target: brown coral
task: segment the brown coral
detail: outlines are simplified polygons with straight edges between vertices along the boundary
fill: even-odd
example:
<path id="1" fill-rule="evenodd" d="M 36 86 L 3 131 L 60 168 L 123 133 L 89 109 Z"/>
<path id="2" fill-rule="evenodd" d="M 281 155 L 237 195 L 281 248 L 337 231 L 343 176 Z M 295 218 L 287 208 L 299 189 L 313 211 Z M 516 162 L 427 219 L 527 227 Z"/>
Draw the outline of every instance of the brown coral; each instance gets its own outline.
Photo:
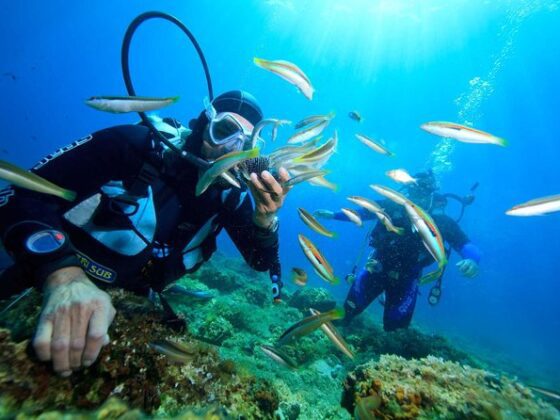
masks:
<path id="1" fill-rule="evenodd" d="M 175 333 L 162 324 L 160 314 L 129 294 L 121 291 L 111 291 L 114 303 L 118 311 L 110 332 L 113 341 L 102 350 L 97 363 L 84 371 L 76 372 L 68 379 L 61 378 L 53 374 L 48 365 L 36 361 L 28 349 L 29 339 L 18 343 L 12 341 L 9 330 L 0 330 L 0 393 L 12 410 L 32 414 L 55 409 L 59 410 L 92 409 L 99 407 L 111 397 L 116 396 L 133 409 L 139 409 L 149 414 L 159 410 L 177 414 L 184 406 L 218 403 L 232 413 L 244 414 L 248 418 L 263 418 L 270 417 L 279 404 L 278 397 L 274 392 L 265 392 L 270 386 L 251 377 L 239 375 L 231 361 L 222 361 L 214 349 L 189 337 L 177 337 Z M 171 364 L 166 357 L 155 352 L 148 345 L 151 341 L 163 339 L 181 340 L 193 349 L 192 361 L 182 365 Z"/>
<path id="2" fill-rule="evenodd" d="M 347 376 L 344 386 L 342 405 L 352 414 L 357 402 L 371 394 L 372 390 L 377 389 L 383 403 L 376 411 L 382 418 L 391 419 L 433 418 L 450 419 L 493 419 L 506 418 L 507 414 L 529 419 L 560 419 L 557 411 L 551 406 L 539 400 L 533 400 L 522 385 L 506 377 L 495 378 L 491 381 L 487 380 L 491 374 L 480 369 L 472 368 L 431 356 L 420 360 L 409 360 L 396 356 L 384 355 L 376 362 L 370 362 L 357 368 Z"/>

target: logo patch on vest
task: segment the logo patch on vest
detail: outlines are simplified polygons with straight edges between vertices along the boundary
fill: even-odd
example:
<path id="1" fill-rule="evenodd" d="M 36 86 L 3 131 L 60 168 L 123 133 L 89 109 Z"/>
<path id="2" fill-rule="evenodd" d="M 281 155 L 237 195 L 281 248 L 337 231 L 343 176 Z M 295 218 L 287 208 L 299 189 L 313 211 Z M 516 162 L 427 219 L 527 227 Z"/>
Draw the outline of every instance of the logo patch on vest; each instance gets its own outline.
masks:
<path id="1" fill-rule="evenodd" d="M 48 155 L 39 161 L 32 169 L 37 170 L 41 168 L 51 161 L 55 159 L 65 153 L 83 144 L 88 142 L 94 138 L 91 134 L 70 144 L 64 147 L 57 150 L 53 153 Z"/>
<path id="2" fill-rule="evenodd" d="M 15 193 L 11 186 L 0 190 L 0 208 L 8 203 L 10 197 L 12 197 Z"/>
<path id="3" fill-rule="evenodd" d="M 102 281 L 106 283 L 115 283 L 117 276 L 116 272 L 94 261 L 85 255 L 78 252 L 76 254 L 78 258 L 80 263 L 86 274 L 98 280 Z"/>

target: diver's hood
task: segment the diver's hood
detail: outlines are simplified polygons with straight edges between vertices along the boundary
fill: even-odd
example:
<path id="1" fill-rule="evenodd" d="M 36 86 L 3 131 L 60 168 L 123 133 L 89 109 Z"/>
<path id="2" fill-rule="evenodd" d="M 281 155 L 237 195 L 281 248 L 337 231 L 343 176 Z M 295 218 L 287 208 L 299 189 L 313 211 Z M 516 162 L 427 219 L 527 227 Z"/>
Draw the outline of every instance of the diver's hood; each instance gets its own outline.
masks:
<path id="1" fill-rule="evenodd" d="M 217 113 L 228 112 L 232 112 L 240 115 L 249 121 L 254 126 L 263 119 L 263 113 L 255 97 L 246 91 L 234 90 L 222 94 L 215 98 L 211 103 Z M 194 154 L 200 156 L 204 130 L 209 122 L 205 111 L 202 111 L 198 118 L 194 119 L 189 122 L 189 127 L 192 131 L 184 147 L 186 151 Z"/>

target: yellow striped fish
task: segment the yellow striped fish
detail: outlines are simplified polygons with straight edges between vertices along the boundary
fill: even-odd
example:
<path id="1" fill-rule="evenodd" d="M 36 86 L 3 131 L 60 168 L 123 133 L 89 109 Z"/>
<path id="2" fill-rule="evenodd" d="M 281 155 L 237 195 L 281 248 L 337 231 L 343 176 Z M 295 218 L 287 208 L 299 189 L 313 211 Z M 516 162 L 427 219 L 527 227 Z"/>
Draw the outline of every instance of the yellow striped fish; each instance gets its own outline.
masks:
<path id="1" fill-rule="evenodd" d="M 330 231 L 326 228 L 311 214 L 302 208 L 298 208 L 297 210 L 300 217 L 303 222 L 314 231 L 322 235 L 327 237 L 332 238 L 336 237 L 336 233 Z"/>
<path id="2" fill-rule="evenodd" d="M 356 138 L 361 142 L 370 148 L 378 153 L 388 156 L 393 157 L 395 156 L 395 154 L 387 149 L 386 147 L 370 138 L 364 135 L 360 134 L 355 134 Z"/>
<path id="3" fill-rule="evenodd" d="M 466 126 L 454 123 L 448 122 L 434 121 L 436 122 L 429 122 L 421 125 L 421 128 L 429 133 L 446 138 L 451 138 L 465 143 L 488 144 L 498 145 L 503 147 L 507 146 L 507 142 L 504 138 L 497 137 L 489 133 Z"/>
<path id="4" fill-rule="evenodd" d="M 277 341 L 277 345 L 280 346 L 284 345 L 295 339 L 309 334 L 317 329 L 326 322 L 343 318 L 345 313 L 343 308 L 336 308 L 327 312 L 309 316 L 295 323 L 286 330 Z"/>
<path id="5" fill-rule="evenodd" d="M 307 99 L 312 100 L 315 89 L 313 87 L 310 80 L 300 68 L 293 63 L 283 60 L 267 60 L 258 58 L 254 58 L 254 63 L 259 67 L 269 71 L 279 76 L 293 85 L 297 87 L 297 88 Z"/>
<path id="6" fill-rule="evenodd" d="M 316 273 L 323 279 L 332 285 L 335 285 L 339 283 L 339 279 L 334 274 L 333 268 L 322 254 L 312 242 L 302 234 L 298 234 L 298 239 L 301 247 L 304 253 L 312 265 Z"/>
<path id="7" fill-rule="evenodd" d="M 352 209 L 346 208 L 342 208 L 341 210 L 346 216 L 349 220 L 358 226 L 361 227 L 363 224 L 362 220 L 358 212 Z"/>
<path id="8" fill-rule="evenodd" d="M 59 197 L 69 201 L 74 201 L 76 197 L 76 193 L 61 187 L 32 172 L 23 169 L 6 161 L 0 161 L 0 178 L 18 187 L 34 191 Z"/>
<path id="9" fill-rule="evenodd" d="M 341 351 L 351 359 L 354 360 L 354 355 L 350 348 L 333 324 L 329 320 L 321 325 L 321 329 L 327 336 L 332 343 Z M 311 315 L 318 315 L 322 314 L 317 309 L 309 308 Z"/>
<path id="10" fill-rule="evenodd" d="M 87 105 L 97 110 L 114 113 L 141 112 L 145 112 L 157 110 L 172 104 L 179 100 L 179 96 L 162 98 L 154 97 L 126 96 L 94 96 L 85 101 Z"/>

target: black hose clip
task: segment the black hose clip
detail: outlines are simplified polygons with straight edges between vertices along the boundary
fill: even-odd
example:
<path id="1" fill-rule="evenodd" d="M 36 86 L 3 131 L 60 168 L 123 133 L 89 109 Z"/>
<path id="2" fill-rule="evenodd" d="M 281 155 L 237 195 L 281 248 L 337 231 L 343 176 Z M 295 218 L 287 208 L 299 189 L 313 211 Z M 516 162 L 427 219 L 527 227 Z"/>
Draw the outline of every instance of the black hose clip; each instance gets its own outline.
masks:
<path id="1" fill-rule="evenodd" d="M 438 304 L 441 298 L 442 291 L 441 286 L 441 282 L 439 282 L 431 288 L 429 294 L 428 299 L 428 303 L 432 306 L 434 306 Z"/>
<path id="2" fill-rule="evenodd" d="M 283 283 L 280 278 L 279 275 L 271 273 L 270 277 L 272 284 L 272 288 L 273 302 L 276 303 L 280 303 L 282 300 L 282 293 Z"/>

